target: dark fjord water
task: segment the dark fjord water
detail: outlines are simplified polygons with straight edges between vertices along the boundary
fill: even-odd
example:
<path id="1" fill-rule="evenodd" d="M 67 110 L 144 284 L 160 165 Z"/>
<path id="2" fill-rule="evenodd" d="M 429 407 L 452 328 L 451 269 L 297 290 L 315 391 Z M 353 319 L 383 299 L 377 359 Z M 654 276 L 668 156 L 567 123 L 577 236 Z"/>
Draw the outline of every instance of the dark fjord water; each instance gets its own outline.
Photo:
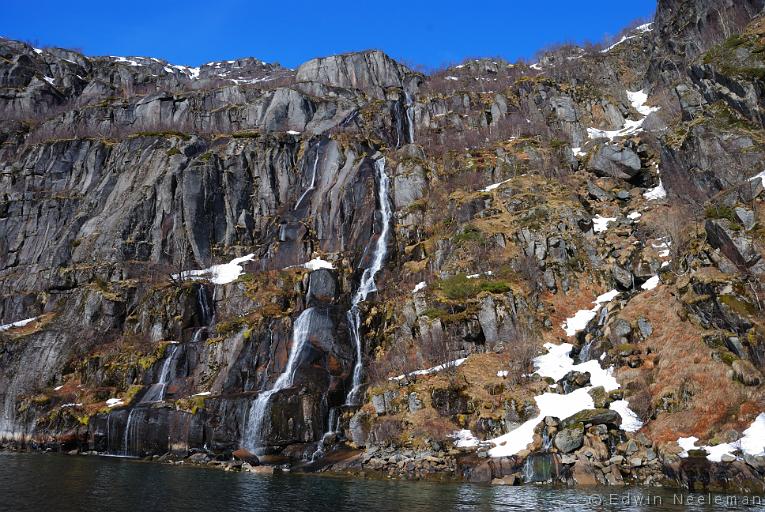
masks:
<path id="1" fill-rule="evenodd" d="M 235 511 L 339 512 L 344 511 L 423 511 L 427 512 L 528 510 L 549 511 L 611 510 L 648 511 L 677 510 L 719 510 L 721 507 L 673 505 L 673 492 L 650 489 L 599 489 L 590 491 L 540 486 L 506 487 L 367 480 L 282 474 L 267 476 L 244 473 L 229 473 L 205 468 L 162 465 L 115 458 L 6 453 L 0 453 L 0 511 L 116 512 Z M 631 500 L 633 505 L 607 505 L 608 499 Z M 652 506 L 634 506 L 635 500 L 651 498 Z M 728 510 L 762 510 L 764 507 L 740 506 Z M 746 497 L 738 496 L 739 504 Z M 612 499 L 608 493 L 618 493 Z"/>

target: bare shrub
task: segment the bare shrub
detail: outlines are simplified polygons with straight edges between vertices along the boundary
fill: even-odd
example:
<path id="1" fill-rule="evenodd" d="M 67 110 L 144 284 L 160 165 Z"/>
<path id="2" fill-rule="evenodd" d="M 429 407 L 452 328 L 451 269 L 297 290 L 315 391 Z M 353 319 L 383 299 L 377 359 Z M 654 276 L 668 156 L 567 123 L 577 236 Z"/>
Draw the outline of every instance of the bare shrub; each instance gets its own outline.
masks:
<path id="1" fill-rule="evenodd" d="M 524 252 L 522 256 L 519 257 L 515 264 L 515 270 L 522 278 L 525 281 L 531 292 L 532 296 L 536 296 L 542 289 L 543 274 L 538 264 L 536 257 L 532 254 L 527 254 Z"/>
<path id="2" fill-rule="evenodd" d="M 534 372 L 534 359 L 537 355 L 537 337 L 530 328 L 523 324 L 519 321 L 511 327 L 511 332 L 506 342 L 504 342 L 507 359 L 507 380 L 512 384 L 519 384 Z"/>

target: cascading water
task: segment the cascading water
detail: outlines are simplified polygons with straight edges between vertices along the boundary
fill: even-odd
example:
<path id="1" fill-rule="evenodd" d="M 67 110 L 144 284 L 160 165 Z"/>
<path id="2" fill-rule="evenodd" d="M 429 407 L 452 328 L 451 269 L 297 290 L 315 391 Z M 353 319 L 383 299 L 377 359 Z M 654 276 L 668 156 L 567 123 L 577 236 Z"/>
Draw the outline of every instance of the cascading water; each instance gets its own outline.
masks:
<path id="1" fill-rule="evenodd" d="M 409 92 L 405 91 L 406 112 L 408 133 L 409 137 L 409 143 L 412 144 L 414 143 L 414 105 L 413 100 Z"/>
<path id="2" fill-rule="evenodd" d="M 364 270 L 357 290 L 351 301 L 351 307 L 347 314 L 351 337 L 356 349 L 356 360 L 353 373 L 352 388 L 346 399 L 346 405 L 358 405 L 362 383 L 363 361 L 362 355 L 363 349 L 360 334 L 360 326 L 361 322 L 359 304 L 367 299 L 368 294 L 377 290 L 375 280 L 376 273 L 381 269 L 387 254 L 387 243 L 392 213 L 392 208 L 389 196 L 389 180 L 385 170 L 385 158 L 381 157 L 375 163 L 378 179 L 378 196 L 382 225 L 380 233 L 376 241 L 373 251 L 373 257 L 371 265 Z"/>
<path id="3" fill-rule="evenodd" d="M 381 269 L 387 254 L 387 242 L 392 214 L 392 208 L 389 197 L 389 180 L 385 172 L 385 158 L 381 157 L 375 163 L 378 181 L 378 196 L 382 225 L 380 233 L 374 245 L 372 263 L 362 274 L 358 288 L 352 299 L 350 308 L 347 313 L 350 335 L 356 350 L 356 355 L 351 390 L 346 397 L 345 406 L 359 406 L 363 374 L 363 348 L 360 332 L 361 319 L 359 305 L 366 300 L 369 294 L 377 290 L 374 279 L 377 273 Z M 312 458 L 315 460 L 324 456 L 327 441 L 338 431 L 340 415 L 338 407 L 334 407 L 329 410 L 328 429 L 323 436 Z"/>
<path id="4" fill-rule="evenodd" d="M 320 147 L 317 143 L 315 157 L 313 165 L 311 182 L 309 188 L 305 190 L 298 200 L 293 210 L 297 210 L 308 193 L 315 189 L 315 185 L 319 160 L 319 151 Z"/>
<path id="5" fill-rule="evenodd" d="M 200 285 L 197 290 L 197 300 L 200 314 L 201 326 L 195 330 L 191 340 L 192 343 L 197 343 L 202 340 L 203 334 L 207 332 L 210 326 L 215 323 L 215 309 L 214 305 L 216 289 L 213 292 L 212 302 L 211 302 L 206 289 L 205 286 Z"/>
<path id="6" fill-rule="evenodd" d="M 159 378 L 157 383 L 151 385 L 149 389 L 141 399 L 140 403 L 149 403 L 163 401 L 165 393 L 171 374 L 171 370 L 175 369 L 176 354 L 178 354 L 179 343 L 172 343 L 167 347 L 163 365 L 161 369 Z"/>
<path id="7" fill-rule="evenodd" d="M 137 423 L 144 420 L 145 412 L 144 408 L 140 407 L 135 407 L 130 410 L 123 436 L 122 449 L 122 455 L 127 456 L 134 456 L 139 454 L 140 433 L 137 427 Z"/>
<path id="8" fill-rule="evenodd" d="M 250 407 L 247 422 L 245 426 L 245 439 L 243 444 L 253 451 L 262 446 L 262 430 L 264 418 L 272 395 L 277 392 L 292 386 L 295 374 L 304 348 L 308 342 L 314 317 L 318 312 L 317 308 L 312 307 L 303 311 L 296 320 L 293 327 L 293 341 L 291 346 L 287 364 L 284 371 L 280 375 L 269 390 L 261 391 L 257 398 Z"/>

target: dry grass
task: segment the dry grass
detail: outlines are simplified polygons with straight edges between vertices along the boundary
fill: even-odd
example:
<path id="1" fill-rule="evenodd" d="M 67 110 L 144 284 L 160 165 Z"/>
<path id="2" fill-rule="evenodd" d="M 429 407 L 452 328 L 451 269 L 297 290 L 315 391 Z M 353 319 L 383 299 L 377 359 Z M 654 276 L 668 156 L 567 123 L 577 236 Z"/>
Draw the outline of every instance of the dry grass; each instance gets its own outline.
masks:
<path id="1" fill-rule="evenodd" d="M 730 428 L 741 429 L 746 427 L 760 410 L 744 403 L 762 402 L 762 391 L 748 389 L 727 377 L 728 365 L 711 358 L 711 349 L 702 342 L 702 330 L 691 322 L 682 320 L 679 314 L 683 307 L 674 294 L 674 290 L 668 286 L 661 285 L 654 290 L 643 293 L 631 300 L 619 316 L 631 322 L 642 316 L 650 320 L 654 333 L 646 340 L 637 344 L 646 356 L 643 366 L 636 370 L 622 368 L 617 373 L 617 377 L 625 388 L 641 389 L 645 383 L 655 406 L 659 404 L 662 397 L 672 396 L 676 406 L 672 411 L 660 411 L 655 419 L 645 426 L 652 438 L 659 442 L 672 442 L 681 436 L 696 436 L 703 440 L 708 440 L 715 434 Z"/>

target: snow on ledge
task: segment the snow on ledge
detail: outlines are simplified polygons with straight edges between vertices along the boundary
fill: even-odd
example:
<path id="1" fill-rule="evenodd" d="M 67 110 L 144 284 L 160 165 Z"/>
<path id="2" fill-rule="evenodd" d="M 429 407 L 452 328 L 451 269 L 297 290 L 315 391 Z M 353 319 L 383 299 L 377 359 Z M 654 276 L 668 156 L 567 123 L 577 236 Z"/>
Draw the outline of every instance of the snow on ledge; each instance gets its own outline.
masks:
<path id="1" fill-rule="evenodd" d="M 512 178 L 511 178 L 498 183 L 492 184 L 488 186 L 481 190 L 483 192 L 490 192 L 498 188 L 502 185 L 512 180 Z"/>
<path id="2" fill-rule="evenodd" d="M 124 403 L 122 399 L 118 398 L 111 398 L 107 400 L 106 401 L 106 405 L 111 408 L 122 405 L 124 405 Z"/>
<path id="3" fill-rule="evenodd" d="M 40 317 L 33 317 L 22 320 L 14 322 L 8 324 L 0 325 L 0 332 L 4 332 L 13 328 L 21 327 L 25 326 L 34 321 Z"/>
<path id="4" fill-rule="evenodd" d="M 762 186 L 765 187 L 765 171 L 763 171 L 758 174 L 750 178 L 749 177 L 749 181 L 753 181 L 760 178 Z"/>
<path id="5" fill-rule="evenodd" d="M 235 281 L 243 272 L 242 264 L 253 260 L 255 256 L 252 253 L 245 256 L 233 259 L 229 263 L 212 266 L 206 269 L 184 271 L 179 274 L 174 274 L 172 279 L 209 279 L 213 284 L 220 285 L 229 283 Z"/>
<path id="6" fill-rule="evenodd" d="M 467 448 L 479 446 L 478 445 L 480 441 L 476 438 L 470 430 L 465 429 L 456 431 L 452 437 L 455 439 L 455 446 L 459 448 Z"/>
<path id="7" fill-rule="evenodd" d="M 334 269 L 334 266 L 329 262 L 320 258 L 315 258 L 301 265 L 305 268 L 312 271 L 320 269 Z"/>
<path id="8" fill-rule="evenodd" d="M 393 377 L 391 377 L 387 380 L 394 381 L 398 381 L 403 379 L 409 376 L 415 376 L 426 375 L 439 372 L 449 367 L 457 367 L 463 364 L 466 360 L 466 358 L 459 359 L 430 368 L 417 370 Z"/>

